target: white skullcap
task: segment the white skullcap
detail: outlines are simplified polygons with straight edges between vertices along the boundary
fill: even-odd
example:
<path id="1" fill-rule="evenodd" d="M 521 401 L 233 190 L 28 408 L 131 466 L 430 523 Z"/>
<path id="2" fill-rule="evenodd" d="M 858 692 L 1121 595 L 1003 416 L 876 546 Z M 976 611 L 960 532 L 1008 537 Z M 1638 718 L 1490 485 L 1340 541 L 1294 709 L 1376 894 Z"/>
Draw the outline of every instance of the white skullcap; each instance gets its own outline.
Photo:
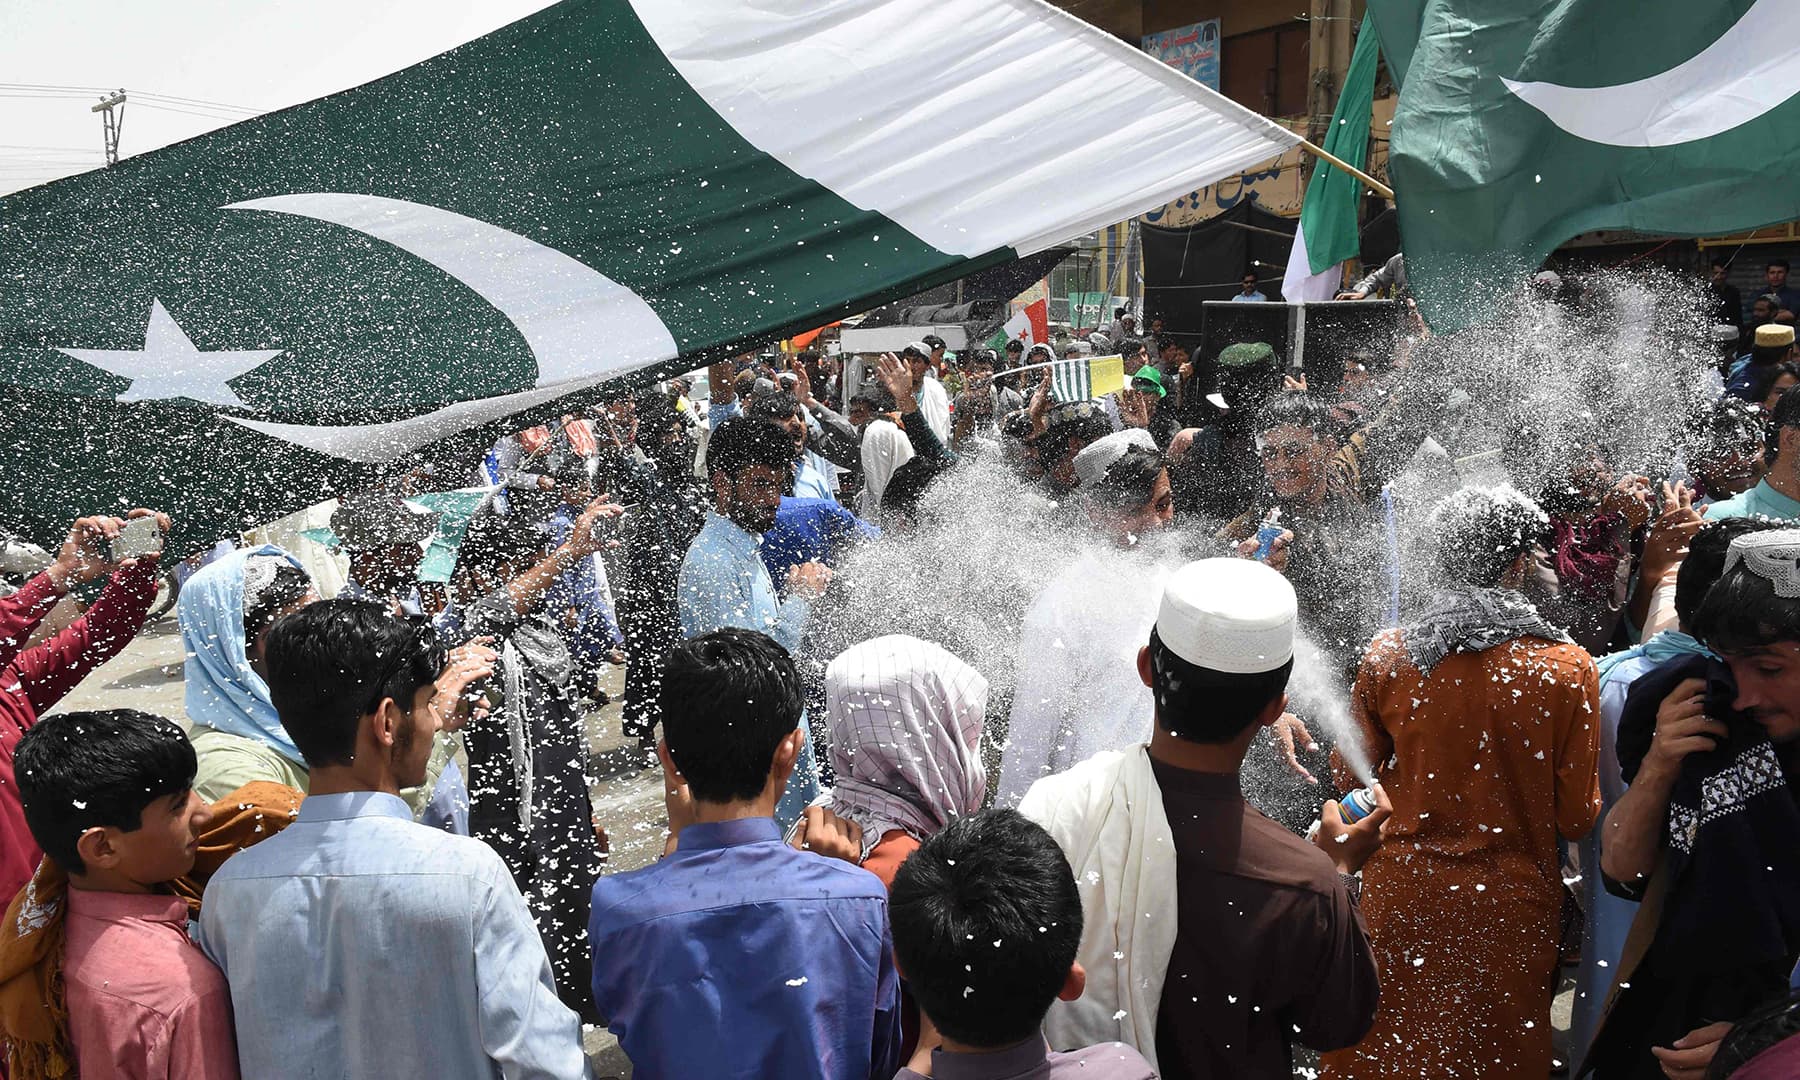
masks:
<path id="1" fill-rule="evenodd" d="M 1740 563 L 1757 576 L 1769 582 L 1777 596 L 1787 599 L 1800 598 L 1800 529 L 1784 529 L 1745 534 L 1733 539 L 1728 548 L 1724 569 L 1727 573 Z"/>
<path id="2" fill-rule="evenodd" d="M 1146 430 L 1139 428 L 1126 428 L 1095 441 L 1077 453 L 1072 464 L 1079 486 L 1085 487 L 1099 481 L 1111 466 L 1124 456 L 1129 448 L 1134 447 L 1154 451 L 1156 447 L 1153 439 Z"/>
<path id="3" fill-rule="evenodd" d="M 1295 591 L 1284 576 L 1261 562 L 1237 558 L 1212 558 L 1186 564 L 1167 580 L 1155 625 L 1158 638 L 1174 654 L 1194 666 L 1225 673 L 1253 674 L 1276 670 L 1292 659 L 1297 608 Z"/>

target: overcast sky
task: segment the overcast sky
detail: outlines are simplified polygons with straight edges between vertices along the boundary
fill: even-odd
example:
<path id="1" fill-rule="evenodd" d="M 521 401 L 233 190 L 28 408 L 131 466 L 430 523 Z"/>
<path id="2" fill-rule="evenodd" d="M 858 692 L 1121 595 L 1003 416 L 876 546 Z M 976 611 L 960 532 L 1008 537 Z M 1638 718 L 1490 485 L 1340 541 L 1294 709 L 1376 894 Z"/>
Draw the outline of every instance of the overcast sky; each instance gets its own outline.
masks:
<path id="1" fill-rule="evenodd" d="M 218 128 L 237 118 L 306 101 L 377 78 L 486 33 L 547 5 L 551 0 L 0 0 L 0 194 L 102 165 L 102 119 L 89 111 L 101 88 L 122 87 L 134 98 L 125 108 L 120 151 L 123 158 Z"/>

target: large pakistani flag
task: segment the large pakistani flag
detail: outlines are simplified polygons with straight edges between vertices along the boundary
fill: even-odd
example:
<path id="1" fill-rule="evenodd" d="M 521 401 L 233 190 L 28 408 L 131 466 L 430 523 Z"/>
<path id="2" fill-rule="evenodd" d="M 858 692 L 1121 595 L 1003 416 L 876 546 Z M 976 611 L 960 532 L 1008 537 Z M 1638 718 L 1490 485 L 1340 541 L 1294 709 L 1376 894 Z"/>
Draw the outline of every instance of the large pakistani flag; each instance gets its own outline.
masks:
<path id="1" fill-rule="evenodd" d="M 1392 132 L 1390 167 L 1411 283 L 1428 317 L 1441 329 L 1481 318 L 1496 298 L 1561 242 L 1584 231 L 1613 228 L 1686 236 L 1725 233 L 1800 217 L 1800 100 L 1800 3 L 1789 0 L 1370 0 L 1370 13 L 1400 90 Z"/>
<path id="2" fill-rule="evenodd" d="M 1342 262 L 1358 255 L 1360 247 L 1359 212 L 1364 186 L 1356 177 L 1321 160 L 1316 163 L 1304 197 L 1302 211 L 1281 288 L 1283 298 L 1290 302 L 1328 301 L 1340 291 Z M 1365 15 L 1323 148 L 1358 169 L 1366 168 L 1375 79 L 1379 62 L 1377 38 Z"/>
<path id="3" fill-rule="evenodd" d="M 208 540 L 427 459 L 453 461 L 498 435 L 598 396 L 795 332 L 1126 219 L 1292 146 L 1291 134 L 1122 43 L 1036 0 L 569 0 L 390 77 L 0 201 L 0 377 L 8 386 L 6 434 L 0 441 L 0 518 L 44 540 L 77 511 L 152 505 L 175 513 L 182 543 Z M 1142 150 L 1127 171 L 1037 152 L 1049 130 L 1080 143 L 1120 137 Z"/>

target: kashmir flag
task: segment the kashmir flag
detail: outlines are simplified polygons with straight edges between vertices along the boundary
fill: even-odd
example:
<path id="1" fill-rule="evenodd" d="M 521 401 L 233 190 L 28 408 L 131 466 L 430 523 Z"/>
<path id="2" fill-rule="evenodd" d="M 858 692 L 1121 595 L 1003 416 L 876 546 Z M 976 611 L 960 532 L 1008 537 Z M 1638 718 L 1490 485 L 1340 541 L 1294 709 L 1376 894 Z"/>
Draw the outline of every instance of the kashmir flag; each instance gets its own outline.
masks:
<path id="1" fill-rule="evenodd" d="M 1360 253 L 1358 213 L 1363 191 L 1362 183 L 1350 174 L 1320 159 L 1309 181 L 1281 289 L 1282 295 L 1289 302 L 1332 300 L 1341 285 L 1341 264 Z M 1366 169 L 1375 80 L 1379 61 L 1377 36 L 1365 14 L 1323 149 L 1359 169 Z"/>
<path id="2" fill-rule="evenodd" d="M 1084 401 L 1106 396 L 1123 389 L 1126 383 L 1122 355 L 1115 354 L 1106 356 L 1078 357 L 1055 361 L 1050 364 L 1052 377 L 1051 396 L 1058 402 Z"/>
<path id="3" fill-rule="evenodd" d="M 1800 5 L 1790 0 L 1724 0 L 1702 4 L 1664 0 L 1371 0 L 1369 10 L 1400 89 L 1392 131 L 1390 166 L 1410 284 L 1433 327 L 1445 330 L 1480 320 L 1560 243 L 1580 233 L 1606 228 L 1684 236 L 1725 234 L 1800 217 L 1800 187 L 1789 181 L 1800 165 Z"/>
<path id="4" fill-rule="evenodd" d="M 1108 35 L 1034 0 L 568 0 L 383 79 L 0 200 L 0 367 L 9 417 L 0 457 L 0 519 L 44 543 L 78 512 L 146 505 L 174 511 L 180 551 L 428 461 L 474 460 L 493 439 L 595 400 L 1017 258 L 1136 215 L 1293 146 L 1294 135 Z M 1095 170 L 1078 156 L 1051 157 L 1022 172 L 1012 164 L 1054 129 L 1083 144 L 1120 139 L 1140 148 L 1129 170 Z"/>

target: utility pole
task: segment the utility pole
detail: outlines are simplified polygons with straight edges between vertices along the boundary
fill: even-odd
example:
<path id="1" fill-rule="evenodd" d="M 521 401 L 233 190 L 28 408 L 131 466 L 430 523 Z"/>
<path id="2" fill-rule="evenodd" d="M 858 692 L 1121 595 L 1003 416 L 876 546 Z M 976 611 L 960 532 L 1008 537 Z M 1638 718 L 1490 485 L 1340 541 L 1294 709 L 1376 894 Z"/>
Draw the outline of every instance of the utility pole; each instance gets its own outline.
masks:
<path id="1" fill-rule="evenodd" d="M 92 106 L 90 112 L 102 113 L 103 125 L 104 151 L 107 167 L 117 164 L 120 132 L 122 127 L 123 109 L 127 99 L 126 93 L 122 88 L 109 95 L 103 96 L 96 105 Z"/>

